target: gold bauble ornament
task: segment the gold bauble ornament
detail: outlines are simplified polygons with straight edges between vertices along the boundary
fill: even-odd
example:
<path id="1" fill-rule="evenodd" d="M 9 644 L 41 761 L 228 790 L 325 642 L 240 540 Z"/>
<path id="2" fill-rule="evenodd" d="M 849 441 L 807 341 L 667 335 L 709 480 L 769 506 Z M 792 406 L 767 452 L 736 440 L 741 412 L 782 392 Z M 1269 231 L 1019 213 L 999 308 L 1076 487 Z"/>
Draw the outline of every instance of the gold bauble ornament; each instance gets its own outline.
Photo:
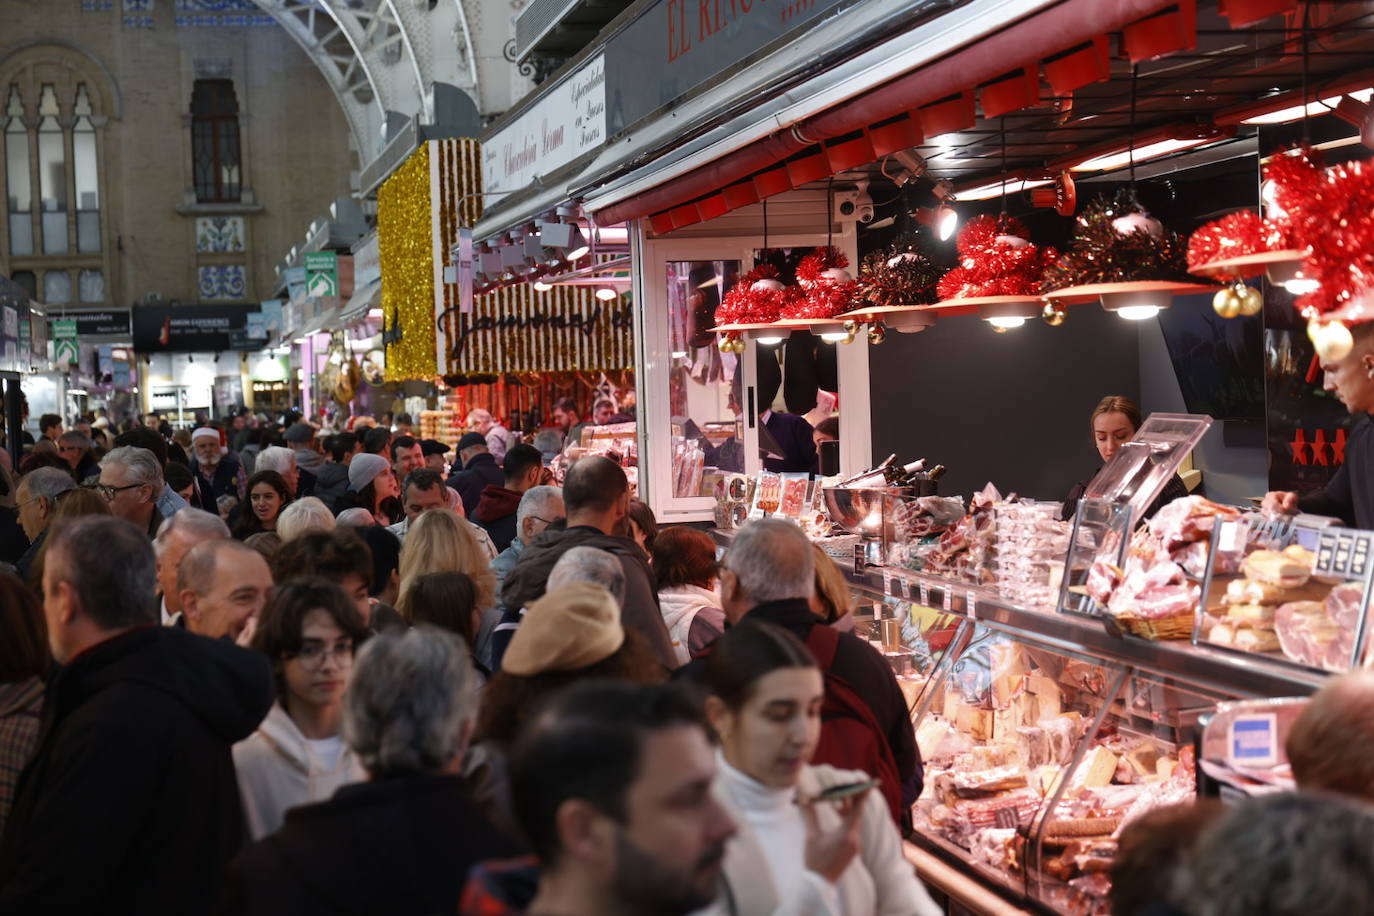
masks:
<path id="1" fill-rule="evenodd" d="M 991 325 L 993 332 L 999 334 L 1004 334 L 1008 332 L 1008 328 L 997 325 Z"/>
<path id="2" fill-rule="evenodd" d="M 747 345 L 743 338 L 734 338 L 732 346 L 733 352 L 736 354 L 742 354 L 747 350 Z"/>
<path id="3" fill-rule="evenodd" d="M 1349 354 L 1353 347 L 1353 338 L 1348 327 L 1339 321 L 1321 322 L 1314 320 L 1308 324 L 1308 334 L 1322 363 L 1329 363 L 1339 361 Z"/>
<path id="4" fill-rule="evenodd" d="M 884 326 L 880 324 L 874 324 L 868 330 L 868 339 L 870 344 L 877 345 L 883 343 L 886 338 L 886 330 Z"/>
<path id="5" fill-rule="evenodd" d="M 860 326 L 859 322 L 852 319 L 844 321 L 843 328 L 846 334 L 852 335 L 856 334 Z"/>
<path id="6" fill-rule="evenodd" d="M 1055 303 L 1048 303 L 1043 307 L 1041 315 L 1045 323 L 1052 327 L 1057 327 L 1062 325 L 1066 319 L 1066 311 L 1063 306 Z"/>
<path id="7" fill-rule="evenodd" d="M 1240 311 L 1242 315 L 1251 316 L 1259 314 L 1263 307 L 1263 297 L 1257 288 L 1247 285 L 1241 284 L 1235 289 L 1240 302 Z"/>
<path id="8" fill-rule="evenodd" d="M 717 345 L 720 352 L 725 353 L 733 352 L 733 345 L 732 338 L 723 336 L 718 339 Z"/>
<path id="9" fill-rule="evenodd" d="M 1240 297 L 1233 288 L 1228 287 L 1216 292 L 1212 304 L 1215 312 L 1223 318 L 1230 319 L 1240 315 L 1242 306 Z"/>

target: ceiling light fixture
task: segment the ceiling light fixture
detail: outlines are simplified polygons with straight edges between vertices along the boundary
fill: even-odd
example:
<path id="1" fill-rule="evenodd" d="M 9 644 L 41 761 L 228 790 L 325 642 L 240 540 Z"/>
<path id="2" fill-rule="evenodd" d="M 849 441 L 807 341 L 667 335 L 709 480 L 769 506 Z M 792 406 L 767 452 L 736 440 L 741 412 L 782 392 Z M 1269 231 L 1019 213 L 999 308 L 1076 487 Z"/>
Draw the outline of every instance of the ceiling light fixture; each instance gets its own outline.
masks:
<path id="1" fill-rule="evenodd" d="M 596 298 L 603 301 L 611 301 L 618 298 L 619 294 L 616 290 L 608 286 L 603 286 L 596 289 L 595 294 Z"/>
<path id="2" fill-rule="evenodd" d="M 1181 139 L 1172 138 L 1156 141 L 1135 149 L 1133 158 L 1136 164 L 1209 143 L 1218 138 L 1212 137 Z M 1071 167 L 1073 171 L 1111 171 L 1129 166 L 1132 161 L 1132 151 L 1128 149 L 1102 155 L 1089 159 Z"/>
<path id="3" fill-rule="evenodd" d="M 1004 184 L 1008 195 L 1022 192 L 1027 190 L 1052 184 L 1054 180 L 1050 178 L 1022 178 L 1013 175 L 957 191 L 958 200 L 965 201 L 987 200 L 1002 195 Z"/>
<path id="4" fill-rule="evenodd" d="M 540 280 L 532 284 L 535 291 L 540 292 L 548 292 L 553 288 L 553 284 Z"/>

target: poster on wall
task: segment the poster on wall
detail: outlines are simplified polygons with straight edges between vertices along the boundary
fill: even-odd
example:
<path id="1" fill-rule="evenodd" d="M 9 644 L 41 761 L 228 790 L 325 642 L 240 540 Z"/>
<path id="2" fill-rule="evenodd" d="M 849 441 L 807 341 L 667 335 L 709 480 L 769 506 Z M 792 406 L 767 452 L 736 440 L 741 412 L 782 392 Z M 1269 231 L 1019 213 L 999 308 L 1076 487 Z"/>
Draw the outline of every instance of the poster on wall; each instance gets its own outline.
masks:
<path id="1" fill-rule="evenodd" d="M 135 352 L 222 352 L 232 349 L 231 339 L 234 331 L 246 331 L 249 314 L 258 310 L 258 305 L 224 305 L 168 304 L 138 306 L 133 311 L 133 338 Z"/>

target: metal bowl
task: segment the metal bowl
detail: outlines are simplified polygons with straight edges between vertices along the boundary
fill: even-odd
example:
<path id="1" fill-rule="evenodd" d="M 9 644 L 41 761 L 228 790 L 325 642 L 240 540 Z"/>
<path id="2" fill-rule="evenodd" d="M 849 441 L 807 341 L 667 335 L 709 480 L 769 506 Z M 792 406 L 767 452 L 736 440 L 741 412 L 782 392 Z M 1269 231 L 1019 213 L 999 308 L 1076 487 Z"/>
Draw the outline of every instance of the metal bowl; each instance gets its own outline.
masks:
<path id="1" fill-rule="evenodd" d="M 832 521 L 850 533 L 870 537 L 880 537 L 883 533 L 885 520 L 884 497 L 900 495 L 910 491 L 899 487 L 877 488 L 842 488 L 828 487 L 823 489 L 826 507 Z"/>

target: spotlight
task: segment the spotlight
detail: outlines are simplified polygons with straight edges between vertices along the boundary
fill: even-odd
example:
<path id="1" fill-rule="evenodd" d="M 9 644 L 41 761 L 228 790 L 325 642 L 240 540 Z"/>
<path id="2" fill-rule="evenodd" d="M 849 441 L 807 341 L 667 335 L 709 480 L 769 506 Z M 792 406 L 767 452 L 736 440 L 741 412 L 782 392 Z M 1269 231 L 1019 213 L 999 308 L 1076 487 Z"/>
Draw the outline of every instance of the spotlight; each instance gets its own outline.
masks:
<path id="1" fill-rule="evenodd" d="M 935 221 L 937 236 L 942 241 L 947 240 L 953 236 L 958 225 L 959 220 L 957 211 L 947 202 L 942 202 L 936 210 Z"/>
<path id="2" fill-rule="evenodd" d="M 619 297 L 619 293 L 614 289 L 607 286 L 596 288 L 595 295 L 597 299 L 604 301 L 611 301 Z"/>
<path id="3" fill-rule="evenodd" d="M 590 250 L 590 245 L 580 227 L 574 226 L 570 238 L 565 258 L 570 262 L 576 261 L 587 255 Z"/>
<path id="4" fill-rule="evenodd" d="M 1025 323 L 1026 319 L 1019 316 L 1005 316 L 1003 317 L 995 317 L 987 319 L 989 323 L 994 327 L 1004 329 L 1012 329 L 1022 327 Z"/>
<path id="5" fill-rule="evenodd" d="M 541 280 L 533 283 L 533 289 L 538 292 L 545 292 L 550 291 L 553 287 L 553 285 Z"/>
<path id="6" fill-rule="evenodd" d="M 1156 317 L 1160 311 L 1160 306 L 1149 304 L 1141 304 L 1121 307 L 1115 310 L 1120 318 L 1127 320 L 1136 321 L 1147 320 Z"/>

